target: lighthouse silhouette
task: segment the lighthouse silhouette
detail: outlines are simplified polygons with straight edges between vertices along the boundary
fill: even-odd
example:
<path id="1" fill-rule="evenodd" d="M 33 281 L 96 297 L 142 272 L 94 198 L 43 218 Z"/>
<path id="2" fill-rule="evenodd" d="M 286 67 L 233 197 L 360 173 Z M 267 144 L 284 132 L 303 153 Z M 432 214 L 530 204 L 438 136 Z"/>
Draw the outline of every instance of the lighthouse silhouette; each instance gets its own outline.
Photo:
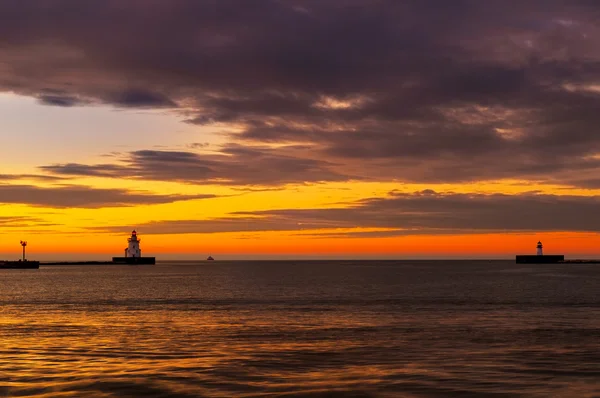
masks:
<path id="1" fill-rule="evenodd" d="M 542 256 L 543 254 L 543 246 L 541 242 L 542 241 L 538 241 L 537 246 L 536 245 L 537 250 L 536 254 L 539 256 Z"/>
<path id="2" fill-rule="evenodd" d="M 133 230 L 130 238 L 128 238 L 128 246 L 125 250 L 125 257 L 128 257 L 137 258 L 141 257 L 141 250 L 139 245 L 141 240 L 141 239 L 138 238 L 136 230 Z"/>

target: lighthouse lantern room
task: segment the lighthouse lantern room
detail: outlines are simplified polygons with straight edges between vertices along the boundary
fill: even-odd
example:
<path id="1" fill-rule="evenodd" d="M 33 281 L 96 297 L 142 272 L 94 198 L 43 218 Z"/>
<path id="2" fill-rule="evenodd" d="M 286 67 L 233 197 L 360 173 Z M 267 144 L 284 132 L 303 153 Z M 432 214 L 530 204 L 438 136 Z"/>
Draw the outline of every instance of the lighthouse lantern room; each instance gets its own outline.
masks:
<path id="1" fill-rule="evenodd" d="M 542 241 L 538 241 L 536 248 L 537 248 L 537 253 L 535 253 L 539 256 L 542 256 L 543 254 L 543 246 L 541 242 Z"/>
<path id="2" fill-rule="evenodd" d="M 137 233 L 134 229 L 130 238 L 128 238 L 128 246 L 125 250 L 125 257 L 137 257 L 137 258 L 141 257 L 141 250 L 139 245 L 141 240 L 137 237 Z"/>

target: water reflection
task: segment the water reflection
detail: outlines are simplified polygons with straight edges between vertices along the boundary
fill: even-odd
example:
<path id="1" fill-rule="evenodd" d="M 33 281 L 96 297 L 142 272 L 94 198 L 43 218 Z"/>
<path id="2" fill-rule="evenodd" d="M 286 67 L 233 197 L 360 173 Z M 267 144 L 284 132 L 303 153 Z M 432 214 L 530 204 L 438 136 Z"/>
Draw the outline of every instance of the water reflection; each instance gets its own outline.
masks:
<path id="1" fill-rule="evenodd" d="M 568 286 L 533 269 L 515 276 L 508 263 L 467 263 L 451 268 L 442 263 L 410 264 L 399 263 L 365 267 L 355 264 L 304 264 L 300 269 L 281 264 L 218 264 L 212 265 L 163 265 L 149 268 L 113 267 L 55 267 L 32 272 L 12 271 L 2 274 L 0 325 L 0 396 L 80 397 L 85 396 L 195 397 L 200 396 L 352 396 L 357 397 L 479 395 L 592 397 L 600 394 L 600 301 L 596 292 L 599 270 L 580 268 L 571 272 Z"/>

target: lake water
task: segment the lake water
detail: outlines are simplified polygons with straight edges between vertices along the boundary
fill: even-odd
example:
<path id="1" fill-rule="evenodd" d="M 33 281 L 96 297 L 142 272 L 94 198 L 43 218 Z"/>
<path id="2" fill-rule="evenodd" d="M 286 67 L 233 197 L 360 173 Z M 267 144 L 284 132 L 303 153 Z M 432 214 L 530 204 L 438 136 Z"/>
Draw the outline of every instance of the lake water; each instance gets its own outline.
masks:
<path id="1" fill-rule="evenodd" d="M 161 263 L 153 266 L 50 266 L 35 270 L 0 270 L 0 396 L 75 397 L 418 397 L 459 396 L 600 397 L 600 265 L 525 265 L 507 261 L 340 261 L 216 262 Z"/>

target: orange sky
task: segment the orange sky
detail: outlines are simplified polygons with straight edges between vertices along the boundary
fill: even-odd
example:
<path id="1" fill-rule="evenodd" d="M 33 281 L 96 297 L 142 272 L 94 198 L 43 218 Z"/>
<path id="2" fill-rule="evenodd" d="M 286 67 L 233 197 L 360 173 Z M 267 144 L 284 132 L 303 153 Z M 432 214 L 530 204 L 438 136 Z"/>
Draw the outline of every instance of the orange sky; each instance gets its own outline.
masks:
<path id="1" fill-rule="evenodd" d="M 534 254 L 537 240 L 544 242 L 546 254 L 563 254 L 571 258 L 593 258 L 598 255 L 599 234 L 591 233 L 557 232 L 537 233 L 492 233 L 457 235 L 425 235 L 371 238 L 330 238 L 317 236 L 323 233 L 326 237 L 331 231 L 320 231 L 308 234 L 289 232 L 262 232 L 246 234 L 236 233 L 141 235 L 144 255 L 156 255 L 163 259 L 188 259 L 203 258 L 209 255 L 222 259 L 267 258 L 395 258 L 403 259 L 420 258 L 513 258 L 515 254 Z M 119 254 L 126 245 L 127 234 L 66 234 L 60 233 L 34 234 L 30 233 L 26 236 L 30 242 L 28 248 L 29 257 L 49 259 L 105 259 Z M 18 239 L 22 234 L 2 234 L 0 252 L 7 258 L 17 257 L 21 254 Z M 342 230 L 335 233 L 351 232 Z"/>
<path id="2" fill-rule="evenodd" d="M 543 240 L 547 252 L 590 258 L 600 254 L 598 234 L 583 232 L 536 232 L 533 224 L 530 231 L 483 231 L 475 233 L 463 233 L 456 231 L 429 234 L 417 231 L 405 236 L 385 236 L 395 228 L 361 226 L 324 228 L 299 226 L 295 229 L 269 230 L 269 226 L 250 231 L 207 231 L 200 233 L 192 231 L 166 233 L 144 226 L 156 222 L 176 222 L 180 220 L 224 220 L 245 213 L 298 209 L 326 209 L 351 207 L 363 200 L 390 197 L 390 192 L 411 194 L 431 188 L 439 193 L 489 195 L 501 194 L 517 197 L 535 191 L 554 196 L 569 195 L 580 197 L 592 197 L 598 193 L 594 190 L 570 188 L 558 185 L 528 183 L 512 180 L 503 180 L 464 184 L 410 184 L 394 182 L 340 182 L 313 184 L 290 184 L 274 189 L 257 189 L 215 184 L 205 185 L 93 177 L 69 179 L 68 184 L 108 190 L 131 190 L 160 195 L 217 195 L 212 198 L 143 205 L 77 206 L 58 207 L 49 205 L 9 204 L 0 205 L 0 219 L 15 217 L 24 219 L 0 225 L 0 258 L 17 258 L 20 254 L 19 240 L 27 240 L 29 257 L 45 259 L 104 259 L 121 254 L 131 229 L 136 228 L 141 236 L 143 253 L 166 259 L 194 259 L 212 255 L 221 259 L 261 258 L 512 258 L 516 254 L 534 253 L 536 241 Z M 63 181 L 46 181 L 25 178 L 18 183 L 50 190 L 64 185 Z M 22 167 L 22 174 L 36 169 L 34 164 Z M 360 235 L 371 233 L 376 237 Z"/>
<path id="3" fill-rule="evenodd" d="M 518 253 L 534 253 L 537 240 L 544 242 L 545 252 L 584 257 L 600 257 L 600 92 L 595 74 L 600 56 L 596 22 L 587 8 L 514 6 L 511 12 L 490 12 L 489 4 L 474 2 L 452 16 L 458 23 L 441 23 L 428 7 L 400 2 L 316 2 L 299 8 L 294 2 L 278 1 L 259 8 L 240 8 L 233 12 L 216 12 L 213 4 L 148 4 L 99 2 L 75 17 L 68 2 L 52 2 L 42 9 L 19 1 L 0 6 L 4 41 L 0 53 L 0 259 L 20 256 L 19 240 L 28 240 L 30 258 L 100 259 L 120 255 L 133 228 L 140 232 L 142 254 L 168 259 L 263 257 L 267 258 L 364 257 L 377 258 L 511 258 Z"/>

